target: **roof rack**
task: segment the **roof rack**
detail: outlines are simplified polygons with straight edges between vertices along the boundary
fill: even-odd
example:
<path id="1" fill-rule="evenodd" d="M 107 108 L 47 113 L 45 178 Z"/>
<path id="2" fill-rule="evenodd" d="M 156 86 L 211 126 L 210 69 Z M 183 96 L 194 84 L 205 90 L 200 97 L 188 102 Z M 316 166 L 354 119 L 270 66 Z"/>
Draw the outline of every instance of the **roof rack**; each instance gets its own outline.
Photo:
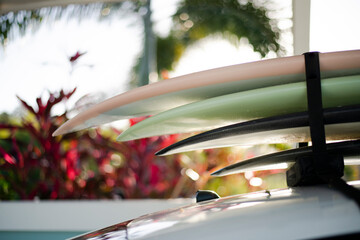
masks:
<path id="1" fill-rule="evenodd" d="M 304 54 L 305 60 L 306 78 L 307 94 L 310 130 L 312 146 L 312 155 L 304 156 L 297 160 L 295 164 L 286 172 L 288 187 L 313 185 L 318 184 L 325 183 L 337 190 L 354 199 L 360 208 L 360 191 L 349 185 L 341 179 L 344 171 L 344 160 L 343 155 L 337 154 L 330 154 L 327 149 L 324 125 L 324 121 L 321 88 L 321 80 L 319 58 L 319 52 L 309 52 Z"/>

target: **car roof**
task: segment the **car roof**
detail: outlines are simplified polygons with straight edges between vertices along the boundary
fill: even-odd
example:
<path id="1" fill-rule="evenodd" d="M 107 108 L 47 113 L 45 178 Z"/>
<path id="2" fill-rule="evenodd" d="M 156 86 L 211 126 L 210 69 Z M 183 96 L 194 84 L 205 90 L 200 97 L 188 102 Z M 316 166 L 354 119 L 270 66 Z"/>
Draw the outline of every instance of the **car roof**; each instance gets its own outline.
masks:
<path id="1" fill-rule="evenodd" d="M 210 200 L 175 209 L 171 209 L 143 216 L 121 225 L 107 228 L 107 230 L 94 231 L 89 239 L 187 239 L 218 239 L 222 238 L 229 239 L 263 239 L 267 238 L 286 239 L 311 239 L 356 233 L 360 232 L 360 220 L 359 209 L 355 202 L 338 191 L 331 188 L 326 185 L 317 185 L 319 186 L 298 187 L 276 190 L 256 192 Z M 360 181 L 350 182 L 350 184 L 360 189 Z M 81 239 L 88 239 L 85 234 Z"/>

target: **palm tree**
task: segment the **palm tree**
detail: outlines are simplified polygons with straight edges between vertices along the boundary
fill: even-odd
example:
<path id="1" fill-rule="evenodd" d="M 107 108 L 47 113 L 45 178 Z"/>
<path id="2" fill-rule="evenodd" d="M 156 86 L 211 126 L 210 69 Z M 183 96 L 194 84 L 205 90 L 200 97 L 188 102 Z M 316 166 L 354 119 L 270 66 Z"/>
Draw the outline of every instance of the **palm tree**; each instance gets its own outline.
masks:
<path id="1" fill-rule="evenodd" d="M 272 20 L 267 15 L 268 12 L 266 8 L 257 5 L 250 1 L 244 3 L 237 0 L 180 0 L 177 10 L 172 19 L 173 23 L 172 29 L 167 37 L 163 37 L 157 36 L 153 31 L 151 17 L 151 0 L 144 1 L 139 0 L 137 1 L 127 1 L 128 6 L 127 10 L 140 15 L 143 19 L 144 33 L 144 46 L 142 54 L 135 65 L 133 79 L 138 85 L 144 85 L 149 83 L 149 75 L 153 72 L 159 73 L 163 70 L 172 70 L 174 63 L 178 62 L 187 47 L 208 36 L 217 34 L 232 42 L 241 38 L 245 37 L 253 47 L 254 51 L 258 52 L 264 57 L 270 52 L 281 53 L 282 49 L 279 43 L 279 37 L 280 31 Z M 58 17 L 62 15 L 66 8 L 50 8 L 30 11 L 21 11 L 17 13 L 10 13 L 0 16 L 0 40 L 3 45 L 6 41 L 12 28 L 17 27 L 20 32 L 25 30 L 28 24 L 41 23 L 45 17 L 53 16 Z M 122 7 L 125 1 L 117 3 L 92 4 L 73 8 L 71 12 L 84 16 L 94 12 L 102 13 L 106 9 L 111 9 L 111 12 Z"/>
<path id="2" fill-rule="evenodd" d="M 267 10 L 263 7 L 257 6 L 250 1 L 245 3 L 241 3 L 237 0 L 184 0 L 180 1 L 177 11 L 173 17 L 173 26 L 168 36 L 164 37 L 156 36 L 156 45 L 153 41 L 154 35 L 152 31 L 150 19 L 150 0 L 147 0 L 148 15 L 144 17 L 144 25 L 149 26 L 145 32 L 145 42 L 144 53 L 136 65 L 134 73 L 134 81 L 141 85 L 149 84 L 149 74 L 154 68 L 155 61 L 158 75 L 162 70 L 172 70 L 175 62 L 177 63 L 186 49 L 188 47 L 200 40 L 210 35 L 219 34 L 224 38 L 232 42 L 243 37 L 247 38 L 249 42 L 253 47 L 256 52 L 260 53 L 263 58 L 271 51 L 282 54 L 283 50 L 279 43 L 279 39 L 280 31 L 270 18 L 267 17 Z M 156 49 L 156 56 L 149 50 Z M 156 58 L 156 61 L 152 60 Z"/>

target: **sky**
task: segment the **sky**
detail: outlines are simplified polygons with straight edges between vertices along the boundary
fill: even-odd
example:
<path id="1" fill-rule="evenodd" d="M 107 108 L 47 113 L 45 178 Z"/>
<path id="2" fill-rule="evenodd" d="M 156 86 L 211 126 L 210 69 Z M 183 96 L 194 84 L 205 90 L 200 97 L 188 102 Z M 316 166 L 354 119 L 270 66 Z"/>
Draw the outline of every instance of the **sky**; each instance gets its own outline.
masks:
<path id="1" fill-rule="evenodd" d="M 45 24 L 34 32 L 29 29 L 28 33 L 9 42 L 5 49 L 0 50 L 0 82 L 2 86 L 0 90 L 0 112 L 5 111 L 11 113 L 18 107 L 17 95 L 34 105 L 36 97 L 41 95 L 46 96 L 48 91 L 69 90 L 77 86 L 77 92 L 74 101 L 84 95 L 100 92 L 109 97 L 127 91 L 130 71 L 141 49 L 141 31 L 135 18 L 117 18 L 110 21 L 99 21 L 92 19 L 87 19 L 80 22 L 76 19 L 72 20 L 60 20 L 50 25 Z M 360 0 L 312 0 L 311 7 L 310 50 L 323 52 L 356 49 L 360 49 L 360 29 L 357 25 L 360 21 Z M 253 52 L 250 46 L 242 42 L 237 47 L 222 39 L 208 38 L 188 49 L 174 71 L 170 73 L 171 77 L 212 68 L 252 61 L 261 59 L 259 54 Z M 154 25 L 155 31 L 165 35 L 169 30 L 171 22 L 170 18 L 176 8 L 175 3 L 179 0 L 153 0 L 152 4 Z M 275 0 L 279 3 L 276 6 L 279 13 L 280 27 L 288 32 L 283 35 L 283 43 L 288 47 L 288 55 L 292 55 L 291 43 L 292 37 L 289 31 L 291 27 L 291 0 Z M 87 53 L 79 59 L 77 66 L 71 66 L 68 59 L 78 51 Z M 68 107 L 75 103 L 69 102 Z"/>
<path id="2" fill-rule="evenodd" d="M 310 30 L 310 50 L 323 52 L 360 49 L 360 30 L 359 26 L 360 20 L 360 0 L 312 0 L 311 5 L 311 14 L 310 19 L 311 23 Z"/>

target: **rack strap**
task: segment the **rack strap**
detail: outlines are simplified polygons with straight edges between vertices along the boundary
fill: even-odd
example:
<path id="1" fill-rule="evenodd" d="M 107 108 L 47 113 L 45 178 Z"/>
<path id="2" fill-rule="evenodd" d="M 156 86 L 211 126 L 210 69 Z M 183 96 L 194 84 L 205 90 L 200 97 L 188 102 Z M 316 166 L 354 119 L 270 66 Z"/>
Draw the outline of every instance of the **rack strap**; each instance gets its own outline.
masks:
<path id="1" fill-rule="evenodd" d="M 323 108 L 322 99 L 321 82 L 321 78 L 319 58 L 319 52 L 309 52 L 304 54 L 305 60 L 306 75 L 307 95 L 309 122 L 313 153 L 314 154 L 315 164 L 316 169 L 320 171 L 325 167 L 326 168 L 328 157 L 329 157 L 326 150 L 326 141 L 324 123 Z"/>
<path id="2" fill-rule="evenodd" d="M 323 115 L 322 95 L 321 88 L 321 76 L 320 71 L 319 56 L 318 52 L 304 53 L 305 58 L 306 76 L 307 94 L 308 106 L 309 120 L 310 130 L 313 148 L 313 152 L 320 154 L 326 152 L 326 144 Z"/>

